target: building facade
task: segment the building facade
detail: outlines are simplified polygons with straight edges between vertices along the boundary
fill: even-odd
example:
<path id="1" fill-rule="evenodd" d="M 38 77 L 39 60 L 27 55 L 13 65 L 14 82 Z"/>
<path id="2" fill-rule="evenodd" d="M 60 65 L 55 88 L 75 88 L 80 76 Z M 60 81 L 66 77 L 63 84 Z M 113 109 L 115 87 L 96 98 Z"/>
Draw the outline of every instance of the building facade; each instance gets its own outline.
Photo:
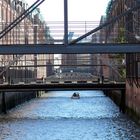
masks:
<path id="1" fill-rule="evenodd" d="M 48 28 L 46 23 L 42 17 L 39 8 L 35 10 L 26 17 L 10 31 L 3 37 L 0 40 L 0 44 L 41 44 L 50 43 L 50 39 L 52 39 L 50 35 L 48 35 L 49 31 L 49 28 Z M 9 73 L 10 69 L 16 69 L 15 71 L 19 70 L 17 69 L 21 69 L 24 71 L 30 70 L 34 74 L 29 78 L 37 78 L 46 77 L 47 75 L 46 70 L 47 72 L 47 66 L 45 66 L 47 62 L 48 61 L 52 63 L 53 65 L 53 55 L 20 55 L 22 56 L 16 55 L 1 55 L 0 57 L 1 67 L 4 67 L 0 70 L 3 71 L 7 66 L 9 70 L 5 70 L 4 75 L 5 80 L 7 81 L 10 77 Z M 4 30 L 4 29 L 25 11 L 29 6 L 27 2 L 23 0 L 0 0 L 0 31 Z M 21 66 L 19 67 L 11 68 L 10 66 L 12 62 L 13 67 L 14 66 Z M 42 68 L 37 66 L 38 65 L 45 65 Z M 44 61 L 37 61 L 40 59 L 44 59 Z M 19 75 L 14 78 L 19 78 Z M 26 66 L 30 65 L 30 67 Z"/>
<path id="2" fill-rule="evenodd" d="M 122 18 L 116 22 L 111 24 L 107 29 L 107 42 L 124 43 L 140 43 L 140 9 L 137 10 L 130 13 L 126 16 Z M 136 54 L 126 54 L 126 104 L 128 112 L 138 114 L 135 116 L 140 116 L 140 54 L 138 53 L 134 53 Z M 136 6 L 140 3 L 139 1 L 129 0 L 111 0 L 109 4 L 109 6 L 107 10 L 107 18 L 108 20 L 119 15 L 125 11 Z"/>
<path id="3" fill-rule="evenodd" d="M 100 60 L 99 60 L 101 67 L 98 68 L 101 74 L 102 77 L 103 75 L 105 79 L 106 78 L 111 79 L 112 74 L 111 71 L 112 73 L 112 68 L 110 64 L 110 62 L 109 55 L 107 54 L 100 54 Z M 99 33 L 99 43 L 106 43 L 106 28 L 102 28 Z M 101 16 L 100 23 L 100 25 L 104 24 L 106 21 L 106 16 Z"/>

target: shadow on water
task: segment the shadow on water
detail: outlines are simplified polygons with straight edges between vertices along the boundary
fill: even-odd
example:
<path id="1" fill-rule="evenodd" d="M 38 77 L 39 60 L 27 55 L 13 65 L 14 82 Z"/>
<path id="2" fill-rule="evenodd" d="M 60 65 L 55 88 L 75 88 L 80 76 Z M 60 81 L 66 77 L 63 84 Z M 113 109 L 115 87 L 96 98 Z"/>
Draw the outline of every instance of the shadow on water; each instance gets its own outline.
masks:
<path id="1" fill-rule="evenodd" d="M 78 92 L 80 95 L 80 97 L 94 97 L 103 96 L 104 97 L 105 96 L 102 91 L 95 91 L 89 90 L 85 91 L 81 90 L 83 91 L 78 90 L 80 91 L 76 90 L 78 91 L 72 90 L 70 91 L 50 91 L 42 96 L 43 97 L 71 97 L 74 92 Z"/>

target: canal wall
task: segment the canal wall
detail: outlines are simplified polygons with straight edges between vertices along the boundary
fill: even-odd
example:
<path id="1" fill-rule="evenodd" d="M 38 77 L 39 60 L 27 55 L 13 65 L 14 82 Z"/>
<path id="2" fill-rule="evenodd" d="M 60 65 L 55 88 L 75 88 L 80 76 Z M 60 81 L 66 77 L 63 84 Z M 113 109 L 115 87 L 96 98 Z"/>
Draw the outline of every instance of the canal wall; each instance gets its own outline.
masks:
<path id="1" fill-rule="evenodd" d="M 113 100 L 115 104 L 119 107 L 120 112 L 126 113 L 125 112 L 125 90 L 106 90 L 108 91 L 104 91 L 104 94 Z"/>
<path id="2" fill-rule="evenodd" d="M 116 105 L 119 106 L 120 106 L 121 102 L 121 91 L 117 90 L 110 90 L 108 91 L 104 91 L 104 94 L 113 100 Z"/>
<path id="3" fill-rule="evenodd" d="M 119 106 L 121 112 L 122 111 L 123 113 L 123 109 L 125 113 L 133 120 L 139 124 L 140 124 L 140 87 L 133 82 L 132 81 L 130 85 L 130 82 L 126 81 L 126 90 L 123 94 L 125 95 L 123 97 L 121 91 L 116 90 L 108 91 L 104 91 L 105 95 L 112 99 L 113 100 L 115 104 Z M 139 82 L 140 84 L 140 79 Z"/>
<path id="4" fill-rule="evenodd" d="M 137 122 L 140 124 L 140 87 L 134 83 L 134 80 L 130 85 L 130 82 L 128 81 L 126 81 L 126 113 Z M 137 82 L 140 83 L 140 80 Z"/>
<path id="5" fill-rule="evenodd" d="M 0 93 L 0 113 L 5 112 L 4 110 L 6 110 L 4 109 L 8 110 L 15 107 L 20 104 L 32 99 L 37 97 L 39 96 L 37 92 L 36 92 L 30 91 L 32 92 L 6 92 L 3 94 L 4 93 Z M 5 100 L 3 104 L 3 96 L 4 94 L 4 98 Z"/>

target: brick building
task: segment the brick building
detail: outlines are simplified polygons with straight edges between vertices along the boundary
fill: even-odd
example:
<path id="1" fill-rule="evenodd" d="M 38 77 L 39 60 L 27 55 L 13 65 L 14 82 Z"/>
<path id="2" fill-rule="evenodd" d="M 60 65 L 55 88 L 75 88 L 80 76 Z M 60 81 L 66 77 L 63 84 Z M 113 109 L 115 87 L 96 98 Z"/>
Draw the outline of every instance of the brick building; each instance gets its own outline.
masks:
<path id="1" fill-rule="evenodd" d="M 48 32 L 49 29 L 46 24 L 46 23 L 42 17 L 39 9 L 38 8 L 35 10 L 29 15 L 25 18 L 9 32 L 1 39 L 0 40 L 0 44 L 39 44 L 50 43 L 50 39 L 52 39 L 50 35 L 48 35 L 49 31 Z M 29 7 L 27 2 L 23 0 L 0 0 L 0 32 L 4 29 L 19 16 Z M 10 62 L 17 62 L 12 65 L 17 65 L 21 66 L 28 65 L 45 65 L 48 61 L 52 63 L 53 65 L 53 55 L 23 55 L 18 58 L 18 61 L 15 61 L 17 57 L 17 55 L 1 55 L 0 58 L 1 66 L 5 66 L 9 65 Z M 46 77 L 47 75 L 46 70 L 47 72 L 47 67 L 45 66 L 41 68 L 42 67 L 38 67 L 34 66 L 36 67 L 23 68 L 25 67 L 20 68 L 20 69 L 24 70 L 26 69 L 30 69 L 33 73 L 32 77 L 35 78 L 41 78 L 42 76 Z M 10 77 L 9 73 L 9 69 L 5 75 L 4 75 L 7 80 L 9 76 Z M 37 59 L 45 59 L 42 61 L 37 61 Z M 18 67 L 14 69 L 19 69 Z M 14 78 L 18 78 L 20 77 L 16 77 Z"/>
<path id="2" fill-rule="evenodd" d="M 114 23 L 109 26 L 107 32 L 107 42 L 124 43 L 139 43 L 140 41 L 140 10 L 138 10 L 130 13 L 126 16 Z M 140 115 L 140 54 L 138 53 L 134 53 L 136 54 L 127 54 L 126 57 L 126 105 L 128 110 L 132 113 L 132 112 Z M 116 16 L 133 7 L 137 6 L 140 2 L 139 1 L 129 0 L 111 0 L 109 6 L 107 10 L 107 16 L 108 20 Z"/>
<path id="3" fill-rule="evenodd" d="M 107 54 L 100 54 L 100 65 L 102 65 L 102 67 L 100 67 L 101 74 L 106 78 L 111 79 L 111 78 L 112 72 L 111 74 L 112 70 L 110 65 L 109 67 L 110 63 L 109 55 Z M 99 39 L 99 43 L 106 43 L 106 28 L 104 28 L 100 30 L 99 37 L 100 35 Z M 100 25 L 104 24 L 106 21 L 106 16 L 101 16 L 100 23 Z"/>

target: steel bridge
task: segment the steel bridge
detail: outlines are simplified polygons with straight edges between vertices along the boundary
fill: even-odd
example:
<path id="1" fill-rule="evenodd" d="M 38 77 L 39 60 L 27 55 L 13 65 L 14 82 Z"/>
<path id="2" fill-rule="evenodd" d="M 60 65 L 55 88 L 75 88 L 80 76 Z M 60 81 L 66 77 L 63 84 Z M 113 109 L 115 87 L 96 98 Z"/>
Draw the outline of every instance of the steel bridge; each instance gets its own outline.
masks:
<path id="1" fill-rule="evenodd" d="M 0 55 L 2 55 L 9 58 L 9 60 L 3 59 L 2 58 L 0 62 L 1 66 L 1 70 L 0 75 L 2 80 L 4 77 L 4 81 L 1 82 L 0 89 L 2 91 L 37 90 L 49 90 L 72 89 L 101 89 L 117 89 L 124 90 L 125 85 L 119 78 L 119 81 L 110 79 L 108 83 L 103 82 L 101 83 L 98 81 L 94 83 L 89 83 L 88 81 L 79 83 L 79 82 L 75 83 L 71 82 L 69 83 L 65 81 L 61 84 L 61 80 L 57 83 L 53 82 L 49 83 L 45 82 L 37 83 L 40 78 L 47 80 L 50 75 L 56 75 L 55 70 L 60 70 L 59 75 L 68 71 L 71 73 L 75 70 L 81 72 L 81 71 L 94 70 L 93 73 L 89 72 L 98 79 L 104 78 L 103 71 L 101 68 L 99 69 L 98 67 L 103 67 L 108 66 L 112 69 L 120 69 L 123 63 L 116 64 L 116 61 L 112 61 L 110 60 L 105 63 L 103 59 L 99 58 L 106 54 L 111 55 L 119 54 L 140 53 L 140 47 L 139 43 L 131 43 L 126 42 L 120 43 L 107 42 L 102 40 L 102 42 L 94 41 L 95 34 L 98 33 L 119 20 L 130 13 L 139 9 L 140 8 L 140 4 L 134 7 L 127 10 L 123 13 L 115 17 L 108 21 L 103 23 L 87 32 L 83 35 L 81 35 L 73 39 L 69 37 L 69 32 L 68 9 L 68 5 L 67 0 L 64 0 L 64 14 L 63 33 L 60 40 L 59 39 L 45 38 L 43 42 L 39 42 L 37 36 L 42 36 L 38 34 L 37 26 L 33 25 L 33 32 L 31 35 L 29 30 L 26 35 L 22 33 L 19 28 L 21 36 L 24 36 L 25 42 L 13 44 L 7 43 L 1 43 L 0 48 Z M 2 42 L 7 38 L 10 32 L 21 23 L 21 21 L 28 17 L 38 6 L 44 2 L 44 0 L 37 0 L 35 3 L 21 13 L 21 15 L 8 25 L 0 32 L 0 38 Z M 64 58 L 59 62 L 57 62 L 62 64 L 54 64 L 57 59 L 53 60 L 51 57 L 52 54 L 70 55 L 76 57 L 71 62 L 71 64 L 63 64 L 66 60 L 68 63 L 68 59 Z M 37 69 L 42 69 L 41 67 L 47 68 L 48 72 L 51 71 L 48 77 L 41 73 L 43 77 L 37 78 Z M 90 59 L 81 59 L 82 62 L 77 61 L 77 57 L 86 54 L 90 55 Z M 28 42 L 27 36 L 33 37 L 31 43 Z M 94 55 L 96 63 L 94 65 L 92 60 Z M 85 40 L 83 41 L 81 40 L 90 37 L 90 41 Z M 47 58 L 42 60 L 43 55 L 47 55 Z M 112 84 L 111 81 L 116 81 Z M 83 62 L 87 60 L 89 62 Z M 50 43 L 45 43 L 48 41 Z M 125 67 L 125 64 L 122 66 Z M 58 67 L 57 69 L 54 67 Z"/>
<path id="2" fill-rule="evenodd" d="M 116 22 L 125 16 L 126 16 L 130 13 L 139 9 L 140 8 L 140 4 L 138 2 L 138 5 L 125 11 L 125 12 L 100 25 L 94 29 L 69 42 L 68 31 L 68 23 L 69 25 L 68 18 L 68 5 L 67 0 L 64 0 L 64 37 L 63 41 L 61 45 L 59 44 L 35 44 L 31 45 L 27 44 L 7 45 L 1 44 L 0 47 L 0 54 L 46 54 L 61 54 L 66 53 L 64 54 L 75 53 L 92 53 L 90 54 L 97 53 L 136 53 L 140 52 L 140 49 L 139 44 L 130 44 L 126 43 L 122 44 L 109 44 L 103 43 L 105 44 L 99 44 L 87 43 L 79 44 L 78 42 L 87 37 L 91 35 Z M 0 39 L 2 39 L 4 37 L 17 25 L 25 18 L 31 13 L 41 4 L 46 0 L 37 0 L 34 4 L 27 9 L 17 18 L 3 29 L 0 33 Z M 21 48 L 22 46 L 22 50 Z"/>
<path id="3" fill-rule="evenodd" d="M 101 90 L 105 91 L 112 90 L 121 90 L 125 91 L 125 83 L 119 83 L 115 84 L 111 83 L 113 84 L 106 83 L 102 84 L 88 83 L 62 83 L 64 84 L 60 83 L 47 84 L 45 83 L 40 84 L 36 83 L 31 83 L 33 84 L 23 84 L 7 85 L 1 85 L 0 87 L 0 91 L 3 92 L 7 91 L 8 92 L 13 92 L 30 91 L 48 91 L 52 90 L 50 91 L 66 90 Z"/>

